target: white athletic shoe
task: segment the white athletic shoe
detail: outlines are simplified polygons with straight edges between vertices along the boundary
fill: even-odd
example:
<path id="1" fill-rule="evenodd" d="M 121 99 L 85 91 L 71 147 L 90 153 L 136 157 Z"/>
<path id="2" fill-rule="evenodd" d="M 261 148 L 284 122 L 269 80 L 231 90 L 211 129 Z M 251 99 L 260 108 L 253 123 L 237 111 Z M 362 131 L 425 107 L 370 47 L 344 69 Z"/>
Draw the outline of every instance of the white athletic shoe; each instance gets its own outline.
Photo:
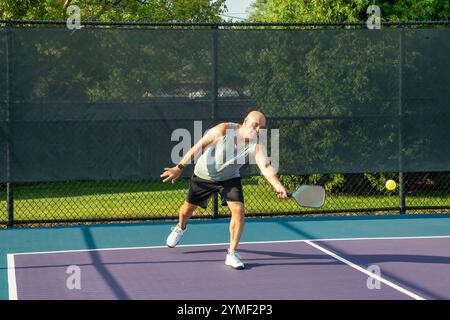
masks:
<path id="1" fill-rule="evenodd" d="M 168 247 L 172 248 L 176 246 L 178 244 L 182 237 L 185 232 L 186 232 L 187 228 L 186 228 L 183 230 L 178 224 L 170 229 L 172 231 L 168 237 L 166 243 Z"/>
<path id="2" fill-rule="evenodd" d="M 244 264 L 241 260 L 240 261 L 241 257 L 237 252 L 232 252 L 234 253 L 228 253 L 226 257 L 225 264 L 235 269 L 244 269 Z"/>

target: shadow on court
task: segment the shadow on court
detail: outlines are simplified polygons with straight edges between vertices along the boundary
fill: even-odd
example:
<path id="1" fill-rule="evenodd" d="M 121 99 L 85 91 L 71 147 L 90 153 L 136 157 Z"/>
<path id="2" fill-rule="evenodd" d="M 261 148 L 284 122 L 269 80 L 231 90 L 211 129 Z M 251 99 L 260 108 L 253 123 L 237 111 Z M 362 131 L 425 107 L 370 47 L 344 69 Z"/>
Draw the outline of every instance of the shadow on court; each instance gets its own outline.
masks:
<path id="1" fill-rule="evenodd" d="M 91 259 L 92 259 L 92 263 L 98 271 L 98 272 L 109 286 L 114 293 L 118 299 L 130 299 L 129 295 L 127 294 L 125 290 L 118 282 L 115 278 L 107 268 L 105 263 L 103 263 L 98 251 L 88 251 Z M 97 248 L 94 238 L 91 233 L 89 228 L 81 228 L 82 234 L 88 248 L 95 249 Z"/>

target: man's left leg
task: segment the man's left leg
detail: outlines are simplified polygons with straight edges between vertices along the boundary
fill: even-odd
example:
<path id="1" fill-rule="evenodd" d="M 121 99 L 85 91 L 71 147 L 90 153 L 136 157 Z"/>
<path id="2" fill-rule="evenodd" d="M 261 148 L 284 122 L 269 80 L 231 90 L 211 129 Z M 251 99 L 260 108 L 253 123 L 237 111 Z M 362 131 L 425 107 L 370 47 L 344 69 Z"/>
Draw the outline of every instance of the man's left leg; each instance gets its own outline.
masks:
<path id="1" fill-rule="evenodd" d="M 244 205 L 242 202 L 232 201 L 226 201 L 231 211 L 232 216 L 230 222 L 229 228 L 230 234 L 230 242 L 229 251 L 236 251 L 238 246 L 239 241 L 244 229 L 245 220 L 244 217 Z"/>
<path id="2" fill-rule="evenodd" d="M 225 264 L 230 266 L 236 269 L 243 269 L 244 265 L 240 259 L 241 259 L 240 255 L 236 251 L 242 234 L 244 229 L 245 220 L 244 215 L 244 203 L 237 201 L 226 201 L 231 211 L 232 216 L 230 222 L 229 228 L 230 234 L 230 244 L 227 255 L 226 259 Z"/>

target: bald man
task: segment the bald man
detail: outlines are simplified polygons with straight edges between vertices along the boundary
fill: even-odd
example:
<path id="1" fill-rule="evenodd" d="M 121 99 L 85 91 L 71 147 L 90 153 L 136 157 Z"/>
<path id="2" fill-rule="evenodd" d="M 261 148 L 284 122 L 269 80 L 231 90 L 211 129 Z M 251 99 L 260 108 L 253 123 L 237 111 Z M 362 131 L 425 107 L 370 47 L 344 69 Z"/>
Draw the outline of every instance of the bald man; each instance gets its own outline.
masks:
<path id="1" fill-rule="evenodd" d="M 184 156 L 177 166 L 165 169 L 161 176 L 164 182 L 174 182 L 181 174 L 184 167 L 200 155 L 196 162 L 193 176 L 191 177 L 188 195 L 179 212 L 179 221 L 167 238 L 167 246 L 174 247 L 178 244 L 186 230 L 186 226 L 194 211 L 199 206 L 205 209 L 212 195 L 217 192 L 221 194 L 222 205 L 228 205 L 231 212 L 231 218 L 229 227 L 230 235 L 230 242 L 225 261 L 226 265 L 236 269 L 244 269 L 244 264 L 236 250 L 244 228 L 244 198 L 240 175 L 240 169 L 248 157 L 254 157 L 255 161 L 261 172 L 277 192 L 278 197 L 284 199 L 288 198 L 286 189 L 279 180 L 268 158 L 265 147 L 259 143 L 257 138 L 261 129 L 265 128 L 266 122 L 265 116 L 260 111 L 252 111 L 245 118 L 242 124 L 228 122 L 219 124 L 209 130 Z"/>

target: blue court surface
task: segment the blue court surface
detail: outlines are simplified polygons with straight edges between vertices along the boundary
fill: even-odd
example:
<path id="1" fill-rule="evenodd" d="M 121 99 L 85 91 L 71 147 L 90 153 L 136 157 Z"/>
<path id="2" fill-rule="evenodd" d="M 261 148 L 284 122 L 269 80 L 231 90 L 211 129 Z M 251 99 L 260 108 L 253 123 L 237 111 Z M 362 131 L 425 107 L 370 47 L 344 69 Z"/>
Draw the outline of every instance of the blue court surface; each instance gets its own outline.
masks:
<path id="1" fill-rule="evenodd" d="M 213 300 L 231 299 L 240 300 L 264 299 L 285 300 L 321 300 L 325 299 L 356 300 L 430 300 L 450 299 L 450 215 L 402 215 L 349 217 L 247 218 L 239 251 L 246 266 L 245 270 L 233 270 L 223 264 L 229 239 L 228 219 L 190 221 L 188 229 L 179 246 L 172 248 L 165 247 L 166 238 L 175 221 L 60 227 L 0 229 L 0 299 L 34 300 L 39 299 L 92 299 Z"/>

